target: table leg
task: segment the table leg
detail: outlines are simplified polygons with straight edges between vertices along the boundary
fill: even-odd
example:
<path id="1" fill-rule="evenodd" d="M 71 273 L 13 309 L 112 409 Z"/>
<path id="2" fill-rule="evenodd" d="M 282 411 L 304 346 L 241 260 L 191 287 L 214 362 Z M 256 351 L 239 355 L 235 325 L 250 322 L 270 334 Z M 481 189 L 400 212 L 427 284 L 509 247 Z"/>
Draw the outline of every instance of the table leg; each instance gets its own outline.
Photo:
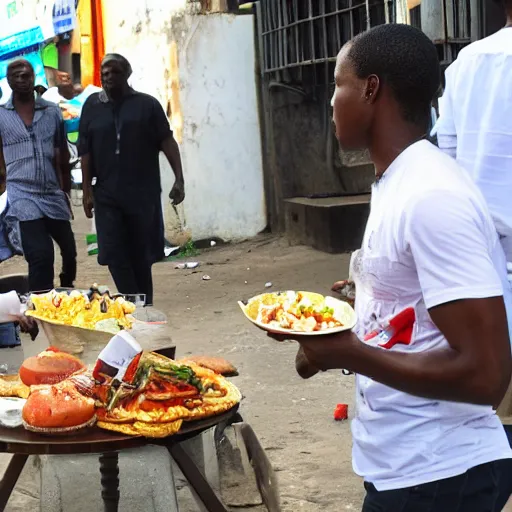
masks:
<path id="1" fill-rule="evenodd" d="M 213 490 L 208 482 L 196 465 L 180 444 L 179 442 L 166 447 L 192 488 L 200 499 L 208 512 L 228 512 L 228 510 Z"/>
<path id="2" fill-rule="evenodd" d="M 14 454 L 11 459 L 6 470 L 3 478 L 0 482 L 0 512 L 3 512 L 22 471 L 28 458 L 28 455 Z"/>
<path id="3" fill-rule="evenodd" d="M 99 458 L 102 490 L 101 492 L 104 505 L 104 512 L 118 512 L 119 501 L 120 497 L 119 486 L 119 478 L 118 455 L 117 451 L 102 454 Z"/>

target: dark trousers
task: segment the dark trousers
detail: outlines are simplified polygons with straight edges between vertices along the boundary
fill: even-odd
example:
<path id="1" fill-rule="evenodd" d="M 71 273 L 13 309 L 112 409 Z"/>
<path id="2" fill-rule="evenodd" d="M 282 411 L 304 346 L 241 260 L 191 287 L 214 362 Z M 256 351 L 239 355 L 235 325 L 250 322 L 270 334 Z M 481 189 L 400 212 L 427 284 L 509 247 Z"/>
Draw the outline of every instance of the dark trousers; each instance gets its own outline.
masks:
<path id="1" fill-rule="evenodd" d="M 508 498 L 500 495 L 500 480 L 512 474 L 512 459 L 494 462 L 475 467 L 462 475 L 447 479 L 408 488 L 378 492 L 372 484 L 364 483 L 367 494 L 363 506 L 362 512 L 501 512 Z"/>
<path id="2" fill-rule="evenodd" d="M 76 258 L 77 254 L 75 241 L 70 222 L 52 219 L 46 217 L 38 220 L 20 222 L 21 241 L 24 254 L 29 267 L 29 287 L 31 291 L 43 291 L 52 289 L 54 285 L 54 262 L 55 258 L 53 240 L 59 246 L 62 259 L 62 271 L 60 275 L 60 287 L 73 287 L 77 269 Z"/>
<path id="3" fill-rule="evenodd" d="M 153 299 L 153 287 L 151 265 L 146 262 L 132 260 L 131 263 L 125 265 L 121 264 L 108 265 L 109 270 L 116 285 L 118 292 L 124 294 L 141 294 L 145 295 L 145 305 L 152 305 Z"/>
<path id="4" fill-rule="evenodd" d="M 500 503 L 502 502 L 506 503 L 512 494 L 512 469 L 508 462 L 509 461 L 499 461 L 498 466 L 500 470 L 500 494 L 498 500 Z M 507 436 L 509 443 L 512 448 L 512 425 L 504 425 L 505 432 Z"/>
<path id="5" fill-rule="evenodd" d="M 159 226 L 155 224 L 156 209 L 160 203 L 145 205 L 145 208 L 138 211 L 132 211 L 120 205 L 95 200 L 95 214 L 99 253 L 99 263 L 108 267 L 119 293 L 126 294 L 144 294 L 146 298 L 146 304 L 151 305 L 153 301 L 152 265 L 154 261 L 153 252 L 154 240 L 160 230 Z"/>

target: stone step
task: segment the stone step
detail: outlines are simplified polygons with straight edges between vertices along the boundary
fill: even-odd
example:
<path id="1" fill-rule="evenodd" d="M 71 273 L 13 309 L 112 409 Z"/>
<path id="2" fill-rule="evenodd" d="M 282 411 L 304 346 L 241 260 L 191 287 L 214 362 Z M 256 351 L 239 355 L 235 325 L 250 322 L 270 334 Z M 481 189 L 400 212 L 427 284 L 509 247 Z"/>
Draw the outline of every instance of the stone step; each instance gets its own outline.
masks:
<path id="1" fill-rule="evenodd" d="M 307 245 L 324 252 L 331 253 L 343 253 L 352 251 L 360 248 L 370 209 L 370 194 L 363 194 L 329 198 L 310 198 L 298 197 L 285 200 L 285 230 L 286 236 L 291 245 Z"/>

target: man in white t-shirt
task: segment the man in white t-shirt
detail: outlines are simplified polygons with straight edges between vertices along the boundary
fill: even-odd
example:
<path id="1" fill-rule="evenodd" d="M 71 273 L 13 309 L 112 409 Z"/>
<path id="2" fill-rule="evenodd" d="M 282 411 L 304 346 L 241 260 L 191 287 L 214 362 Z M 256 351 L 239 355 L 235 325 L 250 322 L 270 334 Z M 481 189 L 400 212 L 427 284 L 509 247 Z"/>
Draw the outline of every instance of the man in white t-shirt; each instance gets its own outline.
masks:
<path id="1" fill-rule="evenodd" d="M 508 21 L 504 29 L 486 38 L 471 44 L 460 52 L 457 59 L 446 71 L 446 89 L 440 101 L 440 117 L 435 127 L 440 148 L 455 158 L 462 167 L 467 170 L 483 194 L 488 204 L 505 251 L 510 270 L 512 271 L 512 156 L 512 0 L 493 0 L 504 4 Z"/>
<path id="2" fill-rule="evenodd" d="M 368 149 L 377 173 L 372 192 L 371 211 L 361 250 L 353 257 L 351 273 L 357 287 L 356 306 L 358 321 L 354 331 L 331 336 L 294 336 L 300 344 L 301 361 L 306 358 L 310 366 L 324 370 L 344 368 L 357 373 L 356 410 L 352 424 L 354 470 L 365 479 L 366 497 L 362 512 L 500 512 L 510 493 L 512 477 L 512 454 L 504 430 L 492 407 L 500 403 L 510 381 L 512 362 L 506 309 L 512 306 L 503 251 L 484 198 L 467 174 L 453 160 L 424 139 L 428 128 L 431 102 L 441 80 L 437 51 L 425 34 L 407 25 L 381 25 L 358 36 L 340 51 L 336 67 L 333 103 L 336 134 L 343 150 Z M 498 497 L 501 489 L 508 482 L 508 494 Z"/>

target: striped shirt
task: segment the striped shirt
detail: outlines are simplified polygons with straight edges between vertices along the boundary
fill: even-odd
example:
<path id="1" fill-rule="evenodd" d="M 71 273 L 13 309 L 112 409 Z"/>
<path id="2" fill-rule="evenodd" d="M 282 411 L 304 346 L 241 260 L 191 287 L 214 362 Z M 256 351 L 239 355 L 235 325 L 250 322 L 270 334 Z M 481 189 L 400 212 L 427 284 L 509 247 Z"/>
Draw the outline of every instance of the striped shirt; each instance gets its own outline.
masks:
<path id="1" fill-rule="evenodd" d="M 4 105 L 0 105 L 0 136 L 2 140 L 6 172 L 7 193 L 9 204 L 9 215 L 20 221 L 29 221 L 47 217 L 58 220 L 71 220 L 70 211 L 65 194 L 61 189 L 54 165 L 55 149 L 61 146 L 64 133 L 62 114 L 58 106 L 40 98 L 36 99 L 34 118 L 31 126 L 26 126 L 16 111 L 11 98 Z"/>

